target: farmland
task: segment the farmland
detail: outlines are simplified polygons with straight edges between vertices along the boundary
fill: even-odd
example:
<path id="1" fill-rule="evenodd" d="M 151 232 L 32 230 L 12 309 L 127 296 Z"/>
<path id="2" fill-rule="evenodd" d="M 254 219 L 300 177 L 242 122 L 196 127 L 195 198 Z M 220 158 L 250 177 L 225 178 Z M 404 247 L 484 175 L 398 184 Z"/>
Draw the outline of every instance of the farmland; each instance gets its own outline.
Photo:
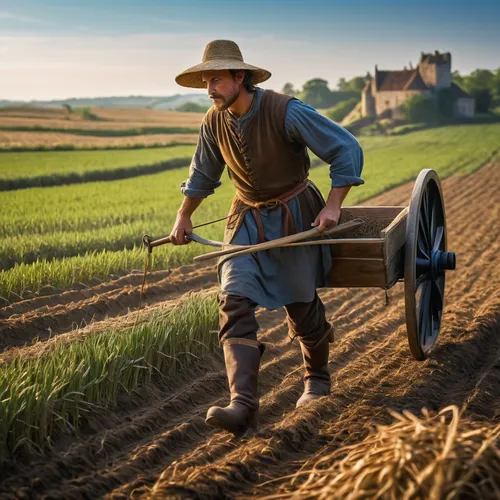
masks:
<path id="1" fill-rule="evenodd" d="M 131 110 L 113 109 L 90 109 L 86 111 L 91 120 L 85 119 L 81 110 L 68 111 L 61 108 L 47 108 L 16 107 L 0 109 L 0 151 L 36 151 L 57 149 L 115 149 L 121 147 L 136 148 L 165 146 L 174 143 L 195 143 L 202 117 L 200 113 L 181 113 L 173 111 L 155 111 L 144 109 Z"/>
<path id="2" fill-rule="evenodd" d="M 167 234 L 175 219 L 176 210 L 183 199 L 178 186 L 188 176 L 186 167 L 158 174 L 113 181 L 30 189 L 21 189 L 0 193 L 0 200 L 4 208 L 0 217 L 0 261 L 4 270 L 0 274 L 0 297 L 9 301 L 36 294 L 47 286 L 61 288 L 119 274 L 143 266 L 143 253 L 140 248 L 141 236 L 146 233 L 156 237 Z M 469 173 L 483 165 L 498 153 L 500 124 L 442 128 L 389 138 L 369 137 L 361 139 L 368 165 L 363 174 L 366 184 L 351 191 L 345 203 L 356 204 L 413 178 L 424 168 L 433 168 L 443 177 L 455 173 Z M 91 151 L 40 153 L 5 153 L 0 156 L 0 169 L 9 177 L 3 182 L 33 182 L 37 179 L 110 171 L 120 168 L 127 170 L 140 162 L 145 165 L 182 159 L 179 164 L 189 164 L 193 146 L 177 146 L 163 149 L 128 151 Z M 231 183 L 224 173 L 223 184 L 193 217 L 194 224 L 221 217 L 227 212 L 232 196 Z M 153 268 L 159 269 L 166 265 L 188 264 L 195 254 L 205 251 L 203 247 L 190 245 L 188 252 L 185 248 L 163 247 L 154 253 Z M 326 194 L 329 179 L 324 166 L 312 169 L 311 178 Z M 222 239 L 223 224 L 202 228 L 201 235 L 214 239 Z M 11 164 L 17 165 L 13 173 L 8 169 Z M 398 166 L 388 170 L 387 164 Z M 48 275 L 46 269 L 55 269 Z"/>
<path id="3" fill-rule="evenodd" d="M 287 341 L 285 312 L 258 310 L 259 339 L 268 345 L 261 366 L 261 434 L 240 441 L 204 425 L 207 407 L 227 401 L 225 371 L 217 341 L 217 278 L 214 264 L 192 264 L 192 257 L 208 249 L 194 243 L 183 247 L 162 246 L 154 250 L 142 311 L 138 311 L 145 254 L 139 243 L 144 232 L 156 237 L 168 235 L 182 197 L 178 186 L 186 178 L 194 145 L 130 150 L 15 152 L 0 152 L 0 181 L 33 182 L 40 177 L 59 180 L 55 185 L 0 191 L 0 260 L 3 269 L 0 273 L 0 422 L 0 460 L 6 473 L 0 476 L 0 497 L 28 497 L 30 491 L 53 498 L 201 497 L 207 498 L 250 497 L 290 498 L 295 494 L 317 498 L 354 490 L 360 466 L 367 480 L 355 487 L 376 492 L 385 485 L 398 499 L 408 485 L 426 498 L 433 487 L 438 497 L 479 490 L 484 497 L 499 487 L 500 392 L 500 271 L 499 254 L 500 124 L 468 125 L 423 130 L 396 137 L 360 137 L 365 154 L 364 185 L 351 190 L 345 205 L 408 205 L 415 177 L 422 168 L 434 168 L 442 179 L 448 222 L 449 249 L 457 252 L 457 271 L 447 274 L 446 301 L 438 345 L 426 362 L 411 359 L 405 329 L 404 291 L 401 282 L 390 290 L 388 306 L 380 289 L 324 289 L 319 292 L 337 332 L 329 353 L 333 395 L 298 410 L 293 406 L 302 388 L 300 347 Z M 172 122 L 150 110 L 93 110 L 102 117 L 98 128 L 116 120 L 127 130 L 136 126 L 195 126 L 178 116 Z M 192 217 L 195 224 L 224 216 L 234 192 L 225 173 L 222 185 Z M 180 166 L 149 175 L 111 180 L 114 172 L 176 160 Z M 14 110 L 9 117 L 19 126 L 20 120 L 80 123 L 79 117 L 63 118 L 62 112 L 15 116 Z M 315 159 L 310 176 L 324 194 L 328 193 L 328 168 Z M 201 236 L 216 239 L 222 238 L 223 222 L 198 229 Z M 111 175 L 95 182 L 80 178 L 95 171 Z M 453 460 L 445 481 L 434 481 Z M 420 451 L 398 456 L 399 446 Z M 415 482 L 415 471 L 434 470 Z M 394 481 L 378 483 L 389 469 Z"/>

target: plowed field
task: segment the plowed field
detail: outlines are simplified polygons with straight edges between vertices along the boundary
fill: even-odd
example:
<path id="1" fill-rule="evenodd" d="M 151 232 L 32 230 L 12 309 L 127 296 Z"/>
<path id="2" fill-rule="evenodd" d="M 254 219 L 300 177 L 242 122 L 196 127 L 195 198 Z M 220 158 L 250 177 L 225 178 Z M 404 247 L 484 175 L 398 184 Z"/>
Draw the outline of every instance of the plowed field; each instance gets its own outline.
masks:
<path id="1" fill-rule="evenodd" d="M 293 407 L 302 389 L 302 365 L 299 346 L 287 340 L 284 311 L 259 311 L 260 339 L 268 344 L 260 371 L 261 432 L 256 436 L 239 440 L 206 426 L 203 419 L 209 406 L 228 402 L 228 389 L 221 355 L 208 356 L 198 367 L 179 374 L 177 378 L 120 399 L 117 407 L 97 410 L 73 438 L 60 438 L 48 457 L 32 457 L 8 466 L 0 474 L 0 497 L 5 498 L 219 498 L 288 497 L 309 477 L 292 475 L 311 468 L 321 457 L 366 439 L 373 425 L 395 422 L 388 409 L 419 414 L 424 407 L 433 413 L 453 404 L 464 408 L 464 416 L 479 424 L 500 423 L 500 243 L 500 164 L 492 163 L 470 175 L 449 177 L 443 184 L 448 226 L 449 250 L 457 252 L 457 270 L 447 274 L 444 315 L 438 343 L 430 358 L 421 363 L 412 359 L 406 338 L 403 285 L 399 283 L 390 290 L 388 306 L 382 289 L 328 289 L 319 291 L 329 318 L 336 325 L 336 339 L 330 349 L 332 394 L 298 410 Z M 103 328 L 110 322 L 126 321 L 138 302 L 142 275 L 134 274 L 96 287 L 17 303 L 1 310 L 0 357 L 8 357 L 11 346 L 17 349 L 37 349 L 52 336 L 76 336 L 84 334 L 85 324 L 94 319 L 93 328 Z M 216 289 L 215 269 L 211 266 L 187 266 L 178 270 L 151 273 L 148 280 L 147 308 L 176 299 L 194 289 Z M 413 186 L 412 182 L 368 201 L 369 205 L 407 205 Z M 32 347 L 21 346 L 38 338 Z"/>

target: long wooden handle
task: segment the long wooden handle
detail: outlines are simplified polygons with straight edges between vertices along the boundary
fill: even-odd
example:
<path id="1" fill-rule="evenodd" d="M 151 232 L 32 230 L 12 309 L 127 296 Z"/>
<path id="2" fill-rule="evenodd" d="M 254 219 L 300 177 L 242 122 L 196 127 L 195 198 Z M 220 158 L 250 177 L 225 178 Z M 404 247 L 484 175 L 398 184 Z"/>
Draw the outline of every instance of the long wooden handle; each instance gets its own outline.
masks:
<path id="1" fill-rule="evenodd" d="M 220 251 L 211 252 L 194 257 L 195 261 L 207 260 L 227 255 L 234 257 L 251 253 L 287 246 L 294 243 L 308 238 L 322 236 L 328 236 L 336 234 L 340 234 L 358 227 L 364 223 L 358 219 L 338 225 L 331 229 L 321 232 L 316 228 L 266 242 L 254 245 L 241 246 L 238 248 L 230 248 Z"/>
<path id="2" fill-rule="evenodd" d="M 160 239 L 154 240 L 150 242 L 150 246 L 152 247 L 161 246 L 159 245 L 167 244 L 171 242 L 171 240 L 170 236 L 165 237 Z"/>

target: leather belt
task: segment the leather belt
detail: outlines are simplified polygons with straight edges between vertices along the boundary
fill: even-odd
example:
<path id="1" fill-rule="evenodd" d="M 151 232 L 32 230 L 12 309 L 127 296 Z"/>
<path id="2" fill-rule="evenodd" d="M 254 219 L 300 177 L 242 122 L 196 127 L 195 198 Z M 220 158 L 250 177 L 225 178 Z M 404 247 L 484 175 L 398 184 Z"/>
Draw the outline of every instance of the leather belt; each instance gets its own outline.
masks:
<path id="1" fill-rule="evenodd" d="M 290 209 L 286 203 L 293 199 L 307 189 L 310 183 L 308 179 L 305 180 L 293 188 L 278 196 L 265 201 L 261 201 L 255 202 L 244 197 L 241 193 L 237 193 L 236 195 L 240 202 L 246 206 L 242 209 L 241 218 L 247 210 L 251 210 L 256 222 L 258 231 L 258 243 L 264 242 L 264 229 L 262 219 L 260 214 L 260 210 L 272 210 L 281 206 L 283 209 L 282 221 L 285 236 L 296 233 L 296 229 L 294 219 Z"/>

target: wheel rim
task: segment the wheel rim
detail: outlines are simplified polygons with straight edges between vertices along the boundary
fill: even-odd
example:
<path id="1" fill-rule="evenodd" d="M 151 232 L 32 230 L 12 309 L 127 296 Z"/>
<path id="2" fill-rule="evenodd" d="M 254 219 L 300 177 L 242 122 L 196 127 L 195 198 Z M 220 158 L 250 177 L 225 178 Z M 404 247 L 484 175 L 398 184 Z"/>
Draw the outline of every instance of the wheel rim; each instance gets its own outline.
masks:
<path id="1" fill-rule="evenodd" d="M 405 298 L 407 331 L 410 348 L 413 356 L 419 360 L 425 359 L 435 344 L 440 328 L 444 304 L 445 270 L 455 268 L 455 253 L 447 252 L 446 221 L 440 182 L 435 171 L 428 169 L 422 171 L 417 179 L 412 195 L 407 222 L 407 234 L 405 252 Z"/>

